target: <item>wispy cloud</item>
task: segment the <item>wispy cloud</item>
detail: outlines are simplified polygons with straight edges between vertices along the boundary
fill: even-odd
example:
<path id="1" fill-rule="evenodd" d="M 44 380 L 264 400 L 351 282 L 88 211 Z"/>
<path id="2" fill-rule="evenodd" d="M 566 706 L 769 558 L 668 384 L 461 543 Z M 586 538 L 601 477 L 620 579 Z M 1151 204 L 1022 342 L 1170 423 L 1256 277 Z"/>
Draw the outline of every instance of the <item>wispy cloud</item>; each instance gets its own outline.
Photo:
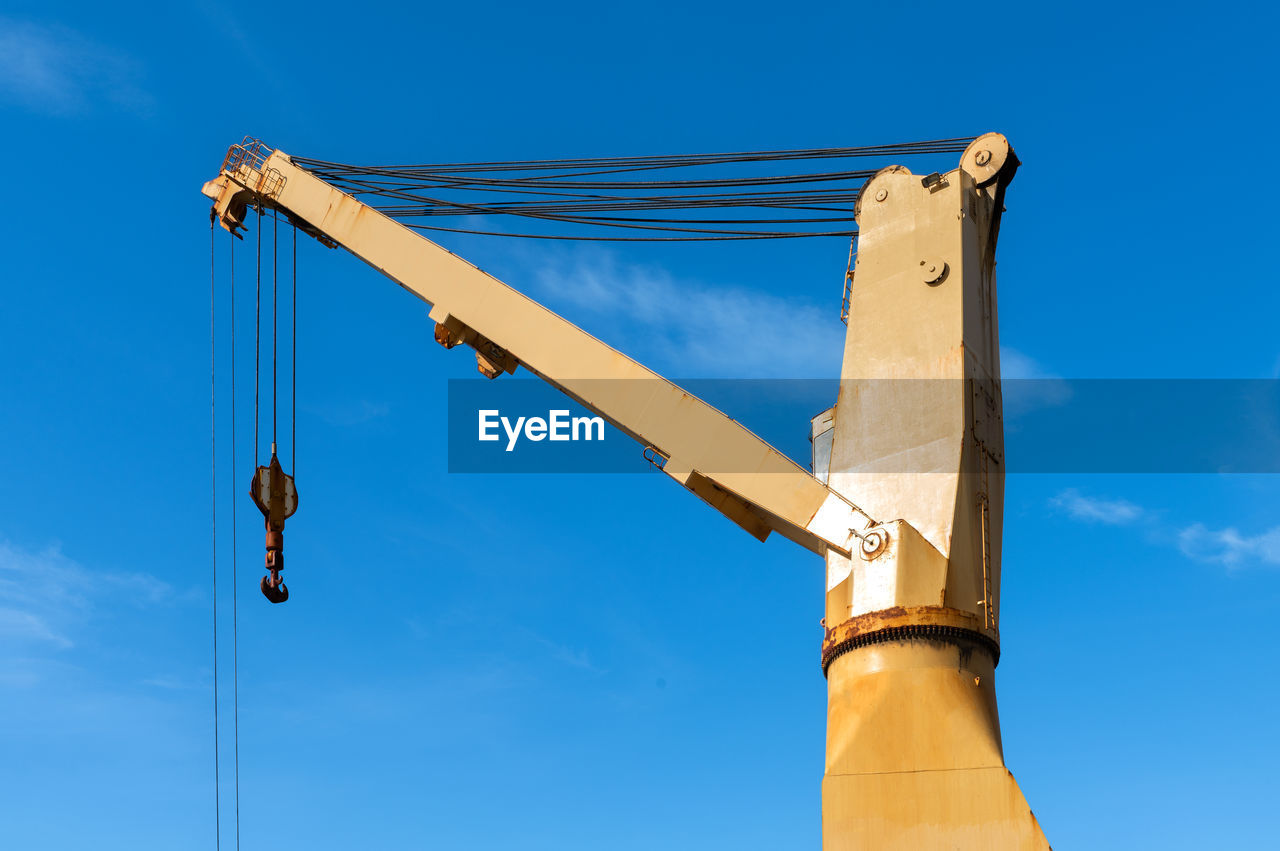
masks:
<path id="1" fill-rule="evenodd" d="M 1242 535 L 1237 529 L 1230 527 L 1219 530 L 1212 530 L 1198 522 L 1181 530 L 1177 536 L 1178 546 L 1182 553 L 1192 559 L 1219 563 L 1230 566 L 1237 566 L 1246 561 L 1255 561 L 1270 564 L 1280 564 L 1280 525 L 1255 536 Z"/>
<path id="2" fill-rule="evenodd" d="M 587 650 L 573 647 L 557 642 L 529 629 L 521 630 L 532 643 L 545 649 L 552 660 L 563 665 L 596 674 L 606 672 L 593 663 Z"/>
<path id="3" fill-rule="evenodd" d="M 551 638 L 528 626 L 512 623 L 507 628 L 518 640 L 510 645 L 532 651 L 535 655 L 558 664 L 595 674 L 608 673 L 593 661 L 588 649 L 571 646 Z M 413 619 L 405 623 L 415 638 L 432 641 L 435 627 L 450 632 L 473 629 L 484 626 L 483 614 L 472 608 L 461 608 L 448 611 L 438 618 L 434 626 Z"/>
<path id="4" fill-rule="evenodd" d="M 72 647 L 73 643 L 65 631 L 69 622 L 78 618 L 90 605 L 84 593 L 84 570 L 68 559 L 54 546 L 38 552 L 25 551 L 0 539 L 0 596 L 7 604 L 0 616 L 0 638 L 9 643 L 43 643 L 60 648 Z"/>
<path id="5" fill-rule="evenodd" d="M 348 427 L 363 424 L 387 416 L 391 410 L 389 404 L 362 399 L 353 401 L 338 401 L 316 406 L 306 407 L 331 426 Z"/>
<path id="6" fill-rule="evenodd" d="M 629 262 L 616 251 L 603 246 L 484 245 L 503 267 L 533 270 L 530 294 L 601 336 L 607 342 L 670 377 L 834 378 L 839 375 L 846 333 L 835 304 L 820 305 L 737 286 L 717 285 L 693 278 L 677 276 L 658 264 Z M 1066 403 L 1072 394 L 1068 383 L 1016 348 L 1001 347 L 1002 373 L 1006 379 L 1025 379 L 1012 400 L 1006 398 L 1006 413 Z"/>
<path id="7" fill-rule="evenodd" d="M 1051 499 L 1053 507 L 1063 510 L 1076 520 L 1113 525 L 1126 525 L 1132 523 L 1142 517 L 1144 512 L 1140 506 L 1124 500 L 1108 500 L 1085 496 L 1075 489 L 1066 489 Z"/>
<path id="8" fill-rule="evenodd" d="M 39 643 L 48 643 L 58 647 L 69 647 L 73 644 L 68 638 L 53 629 L 44 618 L 32 612 L 9 608 L 0 608 L 0 640 L 7 640 L 20 643 L 34 642 Z"/>
<path id="9" fill-rule="evenodd" d="M 107 597 L 144 605 L 173 599 L 173 587 L 146 574 L 115 571 L 91 571 L 64 555 L 56 545 L 37 551 L 22 549 L 0 538 L 0 598 L 5 604 L 0 610 L 0 646 L 61 650 L 74 647 L 74 631 L 89 615 L 97 600 Z"/>
<path id="10" fill-rule="evenodd" d="M 186 691 L 206 689 L 207 683 L 199 680 L 171 675 L 162 674 L 145 679 L 141 681 L 142 685 L 158 689 L 170 691 Z"/>
<path id="11" fill-rule="evenodd" d="M 1017 349 L 1002 345 L 1000 349 L 1001 373 L 1003 378 L 1016 380 L 1031 379 L 1048 379 L 1056 377 L 1037 361 L 1028 355 Z"/>
<path id="12" fill-rule="evenodd" d="M 1074 489 L 1068 489 L 1051 498 L 1050 505 L 1057 510 L 1064 511 L 1074 519 L 1084 522 L 1123 526 L 1138 524 L 1152 541 L 1175 545 L 1184 556 L 1193 560 L 1236 567 L 1248 564 L 1280 564 L 1280 525 L 1254 535 L 1243 534 L 1235 528 L 1211 529 L 1199 521 L 1188 525 L 1169 524 L 1161 520 L 1157 512 L 1122 499 L 1105 499 L 1087 496 Z"/>
<path id="13" fill-rule="evenodd" d="M 254 22 L 257 13 L 253 6 L 239 7 L 212 0 L 196 0 L 192 7 L 204 17 L 206 29 L 221 33 L 225 42 L 238 55 L 234 61 L 228 60 L 229 65 L 240 67 L 244 76 L 254 79 L 256 85 L 260 85 L 276 97 L 281 109 L 292 110 L 291 102 L 297 97 L 291 98 L 286 75 L 269 61 L 275 55 L 271 49 L 264 49 L 264 44 L 271 44 L 273 35 L 261 28 L 247 28 L 239 22 L 240 17 Z"/>
<path id="14" fill-rule="evenodd" d="M 141 86 L 141 65 L 127 54 L 92 40 L 64 26 L 44 26 L 31 22 L 0 16 L 0 97 L 40 112 L 57 115 L 74 115 L 102 105 L 145 113 L 152 108 L 152 98 Z"/>
<path id="15" fill-rule="evenodd" d="M 838 375 L 845 331 L 834 310 L 740 287 L 716 287 L 697 280 L 677 278 L 658 265 L 626 262 L 613 251 L 595 246 L 564 250 L 548 250 L 538 256 L 535 277 L 538 295 L 557 305 L 576 309 L 610 332 L 608 341 L 674 377 L 832 377 Z"/>
<path id="16" fill-rule="evenodd" d="M 1017 417 L 1040 409 L 1064 405 L 1072 398 L 1072 390 L 1069 382 L 1053 373 L 1033 358 L 1019 350 L 1008 346 L 1001 346 L 1000 353 L 1003 403 L 1007 426 L 1012 430 L 1018 430 Z"/>

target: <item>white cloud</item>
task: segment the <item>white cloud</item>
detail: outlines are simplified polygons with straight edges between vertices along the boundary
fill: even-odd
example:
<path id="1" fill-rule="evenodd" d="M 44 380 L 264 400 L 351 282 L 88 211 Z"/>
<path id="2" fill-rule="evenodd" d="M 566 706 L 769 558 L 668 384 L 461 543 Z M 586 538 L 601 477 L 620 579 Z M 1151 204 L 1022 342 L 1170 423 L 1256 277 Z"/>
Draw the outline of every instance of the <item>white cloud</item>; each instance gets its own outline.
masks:
<path id="1" fill-rule="evenodd" d="M 68 649 L 74 645 L 74 631 L 92 613 L 94 601 L 110 596 L 112 600 L 134 605 L 156 603 L 174 598 L 173 587 L 146 574 L 115 571 L 90 571 L 65 556 L 56 545 L 37 551 L 24 550 L 0 538 L 0 598 L 5 604 L 0 610 L 0 645 Z"/>
<path id="2" fill-rule="evenodd" d="M 1039 362 L 1017 349 L 1002 345 L 1000 349 L 1001 372 L 1002 378 L 1015 380 L 1032 379 L 1047 379 L 1056 377 L 1044 368 Z"/>
<path id="3" fill-rule="evenodd" d="M 182 691 L 199 690 L 205 688 L 207 684 L 195 680 L 172 675 L 159 675 L 142 680 L 140 684 L 154 688 L 171 691 Z"/>
<path id="4" fill-rule="evenodd" d="M 678 279 L 657 265 L 625 262 L 607 248 L 586 247 L 540 254 L 534 278 L 541 297 L 586 313 L 609 328 L 611 344 L 643 360 L 656 358 L 655 367 L 672 377 L 838 377 L 845 330 L 834 310 L 739 287 L 715 287 L 696 280 Z"/>
<path id="5" fill-rule="evenodd" d="M 0 16 L 0 97 L 20 103 L 34 110 L 57 115 L 71 115 L 105 104 L 137 112 L 147 112 L 153 100 L 140 86 L 140 65 L 126 54 L 95 42 L 63 26 L 43 26 Z"/>
<path id="6" fill-rule="evenodd" d="M 1237 529 L 1230 527 L 1219 530 L 1211 530 L 1199 522 L 1181 530 L 1177 537 L 1179 549 L 1189 558 L 1235 566 L 1245 562 L 1257 562 L 1280 565 L 1280 525 L 1255 536 L 1242 535 Z"/>
<path id="7" fill-rule="evenodd" d="M 53 630 L 42 617 L 31 612 L 10 608 L 0 608 L 0 640 L 5 640 L 24 643 L 30 642 L 47 643 L 63 648 L 72 646 L 72 642 L 65 636 Z"/>
<path id="8" fill-rule="evenodd" d="M 1001 345 L 1000 352 L 1002 387 L 1002 398 L 1007 426 L 1012 430 L 1018 429 L 1017 418 L 1033 411 L 1049 407 L 1057 407 L 1065 404 L 1072 398 L 1072 389 L 1068 381 L 1055 375 L 1034 359 L 1019 350 Z"/>
<path id="9" fill-rule="evenodd" d="M 37 552 L 30 552 L 15 547 L 0 539 L 0 598 L 5 601 L 6 607 L 0 621 L 0 638 L 10 642 L 47 642 L 59 647 L 71 647 L 72 641 L 64 634 L 67 622 L 76 618 L 90 607 L 84 592 L 84 570 L 63 555 L 56 546 Z"/>
<path id="10" fill-rule="evenodd" d="M 522 269 L 534 270 L 529 294 L 576 322 L 592 327 L 605 341 L 669 377 L 835 378 L 839 375 L 846 332 L 834 304 L 822 306 L 741 287 L 713 285 L 700 280 L 678 277 L 656 264 L 629 262 L 607 247 L 592 245 L 571 247 L 483 242 L 485 252 L 516 281 Z M 1065 403 L 1072 394 L 1068 383 L 1019 350 L 1001 346 L 1002 377 L 1022 382 L 1011 399 L 1005 396 L 1006 414 Z M 486 229 L 494 225 L 477 220 L 461 225 Z M 461 254 L 468 255 L 464 239 Z"/>
<path id="11" fill-rule="evenodd" d="M 1083 495 L 1075 489 L 1067 489 L 1051 499 L 1049 504 L 1080 521 L 1113 525 L 1130 525 L 1140 522 L 1150 540 L 1166 545 L 1175 544 L 1184 556 L 1193 560 L 1220 564 L 1232 567 L 1253 564 L 1280 564 L 1280 525 L 1255 535 L 1245 535 L 1233 527 L 1214 530 L 1199 522 L 1180 528 L 1159 521 L 1157 513 L 1125 500 L 1100 499 Z"/>
<path id="12" fill-rule="evenodd" d="M 1078 520 L 1115 525 L 1128 525 L 1145 515 L 1143 509 L 1139 506 L 1124 500 L 1106 500 L 1085 496 L 1075 489 L 1066 489 L 1051 500 L 1053 506 L 1065 511 L 1072 517 Z"/>
<path id="13" fill-rule="evenodd" d="M 522 629 L 528 638 L 548 651 L 551 659 L 560 664 L 597 674 L 606 673 L 592 662 L 589 652 L 585 649 L 578 649 L 552 640 L 540 634 L 528 629 Z"/>

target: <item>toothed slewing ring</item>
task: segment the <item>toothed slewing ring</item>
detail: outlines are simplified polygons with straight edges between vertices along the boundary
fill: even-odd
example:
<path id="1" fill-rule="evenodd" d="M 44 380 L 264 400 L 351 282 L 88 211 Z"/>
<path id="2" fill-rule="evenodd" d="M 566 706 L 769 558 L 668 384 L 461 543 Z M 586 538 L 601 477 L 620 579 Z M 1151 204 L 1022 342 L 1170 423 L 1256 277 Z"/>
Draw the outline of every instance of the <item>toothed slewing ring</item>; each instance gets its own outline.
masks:
<path id="1" fill-rule="evenodd" d="M 964 642 L 976 644 L 989 652 L 995 664 L 999 663 L 1000 653 L 999 644 L 988 636 L 976 631 L 954 626 L 913 624 L 886 628 L 872 632 L 859 634 L 832 645 L 824 650 L 822 657 L 822 670 L 825 678 L 829 667 L 840 656 L 859 648 L 885 642 L 908 640 L 932 640 L 958 644 Z"/>

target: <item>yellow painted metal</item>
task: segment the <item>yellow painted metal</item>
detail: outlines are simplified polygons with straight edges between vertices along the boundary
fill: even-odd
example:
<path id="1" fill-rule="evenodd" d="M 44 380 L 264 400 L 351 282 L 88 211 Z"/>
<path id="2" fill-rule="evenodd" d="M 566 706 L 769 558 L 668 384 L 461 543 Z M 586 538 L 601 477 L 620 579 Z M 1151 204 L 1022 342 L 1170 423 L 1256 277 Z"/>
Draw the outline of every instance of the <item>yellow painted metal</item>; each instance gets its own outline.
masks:
<path id="1" fill-rule="evenodd" d="M 823 782 L 823 847 L 828 851 L 947 849 L 1045 849 L 1049 846 L 1010 772 L 1004 767 L 994 689 L 992 659 L 986 652 L 955 642 L 913 641 L 875 643 L 840 657 L 830 667 L 826 773 Z"/>
<path id="2" fill-rule="evenodd" d="M 1047 842 L 1004 762 L 994 687 L 999 644 L 998 617 L 1004 466 L 994 255 L 1005 190 L 1018 164 L 1004 136 L 989 134 L 974 141 L 951 173 L 921 177 L 894 166 L 869 180 L 860 195 L 858 249 L 849 298 L 848 330 L 838 403 L 834 409 L 827 483 L 885 521 L 886 541 L 873 541 L 851 556 L 828 553 L 825 659 L 829 693 L 826 773 L 823 784 L 823 834 L 825 851 L 861 849 L 1046 849 Z"/>
<path id="3" fill-rule="evenodd" d="M 1004 137 L 989 133 L 973 142 L 953 172 L 922 177 L 893 166 L 867 181 L 858 204 L 859 244 L 848 294 L 848 332 L 837 405 L 813 420 L 816 479 L 734 421 L 516 291 L 304 170 L 280 151 L 235 146 L 218 178 L 204 186 L 224 226 L 235 232 L 250 205 L 277 207 L 326 244 L 342 246 L 432 305 L 437 340 L 448 347 L 465 343 L 475 348 L 481 371 L 492 377 L 524 366 L 667 459 L 663 471 L 761 540 L 775 530 L 827 558 L 827 587 L 823 666 L 829 685 L 826 773 L 822 784 L 824 849 L 1048 849 L 1045 838 L 1004 762 L 995 696 L 1004 466 L 994 257 L 1004 193 L 1019 163 Z"/>
<path id="4" fill-rule="evenodd" d="M 817 553 L 851 550 L 852 530 L 872 522 L 849 499 L 842 497 L 740 424 L 522 294 L 404 226 L 293 164 L 285 153 L 238 145 L 228 157 L 221 175 L 203 187 L 224 227 L 235 232 L 251 205 L 279 208 L 327 243 L 341 246 L 431 305 L 430 317 L 437 321 L 437 338 L 449 346 L 463 341 L 476 348 L 482 373 L 492 376 L 523 366 L 666 458 L 665 472 L 761 540 L 774 530 Z"/>

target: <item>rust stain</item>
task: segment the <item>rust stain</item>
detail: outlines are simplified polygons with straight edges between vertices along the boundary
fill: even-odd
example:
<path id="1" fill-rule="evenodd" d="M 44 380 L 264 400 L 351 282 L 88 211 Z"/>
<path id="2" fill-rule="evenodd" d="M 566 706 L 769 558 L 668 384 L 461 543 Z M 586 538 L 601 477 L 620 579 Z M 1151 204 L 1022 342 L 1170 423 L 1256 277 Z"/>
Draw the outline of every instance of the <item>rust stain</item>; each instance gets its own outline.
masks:
<path id="1" fill-rule="evenodd" d="M 915 626 L 930 626 L 947 627 L 976 632 L 999 645 L 999 630 L 986 627 L 982 617 L 966 611 L 942 606 L 921 606 L 913 607 L 895 606 L 850 618 L 833 627 L 829 626 L 825 629 L 823 648 L 825 653 L 840 643 L 883 630 Z"/>

